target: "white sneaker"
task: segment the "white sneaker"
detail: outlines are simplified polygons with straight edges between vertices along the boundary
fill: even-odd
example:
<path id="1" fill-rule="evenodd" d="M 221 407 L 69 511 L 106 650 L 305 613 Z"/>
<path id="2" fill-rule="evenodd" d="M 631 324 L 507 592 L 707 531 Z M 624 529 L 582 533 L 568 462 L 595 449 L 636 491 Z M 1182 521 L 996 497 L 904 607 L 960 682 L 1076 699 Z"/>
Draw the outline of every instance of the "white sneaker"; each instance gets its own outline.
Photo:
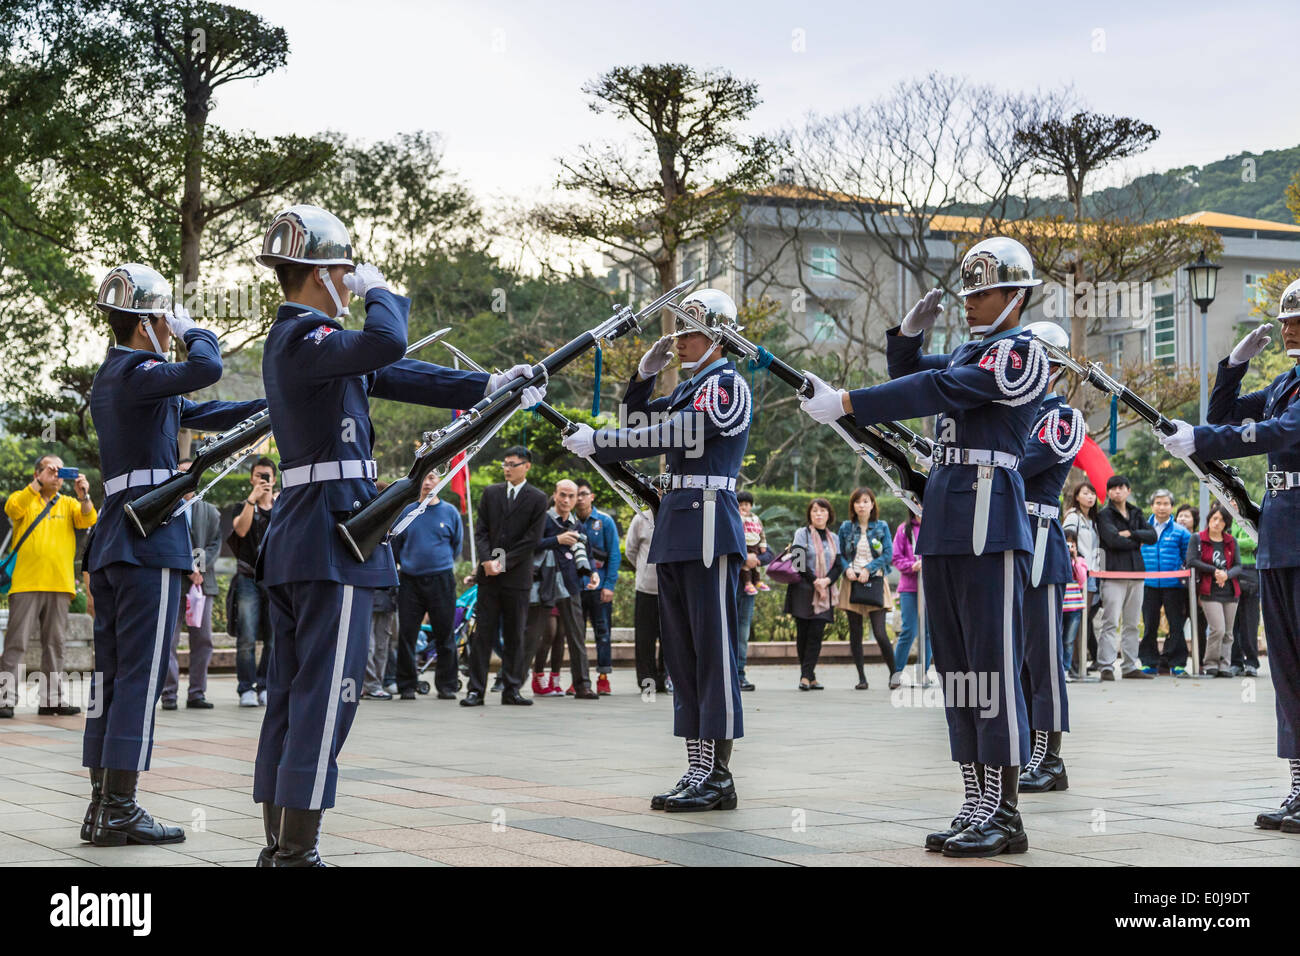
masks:
<path id="1" fill-rule="evenodd" d="M 267 691 L 263 689 L 257 692 L 257 706 L 266 706 L 267 702 Z"/>
<path id="2" fill-rule="evenodd" d="M 239 706 L 244 707 L 254 707 L 258 706 L 258 693 L 252 689 L 241 693 L 240 697 Z"/>
<path id="3" fill-rule="evenodd" d="M 390 694 L 396 696 L 399 692 L 398 688 L 396 682 L 385 685 L 384 689 Z"/>

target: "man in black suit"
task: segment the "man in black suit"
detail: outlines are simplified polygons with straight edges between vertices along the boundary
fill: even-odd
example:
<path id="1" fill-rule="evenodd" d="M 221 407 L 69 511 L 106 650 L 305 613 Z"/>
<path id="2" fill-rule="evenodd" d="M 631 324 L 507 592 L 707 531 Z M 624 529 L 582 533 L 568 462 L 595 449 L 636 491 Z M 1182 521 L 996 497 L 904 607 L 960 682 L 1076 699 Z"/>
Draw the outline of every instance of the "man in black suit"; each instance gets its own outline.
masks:
<path id="1" fill-rule="evenodd" d="M 531 467 L 531 454 L 525 446 L 511 446 L 503 456 L 505 482 L 488 486 L 480 501 L 475 530 L 476 543 L 480 564 L 475 573 L 478 586 L 475 632 L 471 648 L 468 695 L 460 701 L 461 706 L 483 705 L 490 660 L 499 626 L 502 634 L 502 704 L 531 705 L 533 701 L 520 695 L 520 683 L 526 671 L 523 660 L 525 627 L 533 572 L 533 554 L 542 537 L 548 501 L 545 493 L 527 483 L 526 476 Z"/>

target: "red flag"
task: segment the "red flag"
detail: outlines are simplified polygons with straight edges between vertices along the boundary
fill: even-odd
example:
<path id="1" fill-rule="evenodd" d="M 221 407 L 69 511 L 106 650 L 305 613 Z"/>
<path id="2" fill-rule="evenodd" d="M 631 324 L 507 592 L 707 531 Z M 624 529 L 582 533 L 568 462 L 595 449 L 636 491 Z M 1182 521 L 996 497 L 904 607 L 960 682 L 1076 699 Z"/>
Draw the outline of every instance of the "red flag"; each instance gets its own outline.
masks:
<path id="1" fill-rule="evenodd" d="M 1092 485 L 1099 489 L 1105 489 L 1107 480 L 1113 475 L 1114 471 L 1105 453 L 1091 436 L 1087 436 L 1081 449 L 1075 458 L 1074 466 L 1084 471 Z"/>
<path id="2" fill-rule="evenodd" d="M 468 476 L 469 466 L 467 466 L 453 475 L 449 484 L 452 491 L 460 496 L 460 509 L 464 514 L 468 514 Z M 453 457 L 450 464 L 453 469 L 464 459 L 466 453 L 462 452 Z M 461 411 L 457 410 L 453 414 L 453 418 L 457 418 L 461 415 Z"/>

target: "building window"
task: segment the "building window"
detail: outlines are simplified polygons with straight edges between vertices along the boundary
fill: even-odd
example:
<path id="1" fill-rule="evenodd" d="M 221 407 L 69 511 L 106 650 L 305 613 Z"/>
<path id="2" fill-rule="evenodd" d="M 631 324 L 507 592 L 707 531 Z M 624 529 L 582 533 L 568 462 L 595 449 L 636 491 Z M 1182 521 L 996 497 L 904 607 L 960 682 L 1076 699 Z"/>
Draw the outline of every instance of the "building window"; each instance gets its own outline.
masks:
<path id="1" fill-rule="evenodd" d="M 826 312 L 817 310 L 807 312 L 806 325 L 806 334 L 809 340 L 814 343 L 844 341 L 845 337 L 837 325 L 834 318 Z"/>
<path id="2" fill-rule="evenodd" d="M 1175 365 L 1177 360 L 1177 340 L 1176 336 L 1177 324 L 1174 312 L 1174 295 L 1171 293 L 1153 296 L 1154 319 L 1152 326 L 1152 361 L 1162 365 Z"/>
<path id="3" fill-rule="evenodd" d="M 1264 285 L 1264 281 L 1267 274 L 1263 273 L 1252 273 L 1246 272 L 1244 276 L 1243 293 L 1243 301 L 1247 309 L 1253 309 L 1257 306 L 1268 306 L 1268 297 Z"/>
<path id="4" fill-rule="evenodd" d="M 1110 364 L 1114 369 L 1118 369 L 1123 366 L 1125 357 L 1125 348 L 1124 335 L 1122 334 L 1113 334 L 1109 336 L 1109 346 Z"/>
<path id="5" fill-rule="evenodd" d="M 815 246 L 811 248 L 810 263 L 811 274 L 815 277 L 822 276 L 833 277 L 838 275 L 838 248 L 831 246 Z"/>

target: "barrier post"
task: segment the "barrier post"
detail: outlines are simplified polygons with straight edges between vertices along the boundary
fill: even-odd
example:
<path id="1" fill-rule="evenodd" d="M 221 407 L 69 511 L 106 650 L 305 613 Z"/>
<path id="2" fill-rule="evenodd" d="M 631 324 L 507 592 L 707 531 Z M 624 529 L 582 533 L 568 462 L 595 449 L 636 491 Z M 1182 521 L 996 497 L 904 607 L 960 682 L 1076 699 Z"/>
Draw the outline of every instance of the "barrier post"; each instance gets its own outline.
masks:
<path id="1" fill-rule="evenodd" d="M 917 635 L 916 642 L 918 653 L 917 670 L 920 678 L 916 681 L 916 686 L 924 689 L 926 679 L 928 672 L 926 665 L 927 644 L 926 635 L 926 620 L 922 570 L 917 572 Z"/>
<path id="2" fill-rule="evenodd" d="M 1191 569 L 1188 569 L 1189 595 L 1189 618 L 1191 626 L 1190 640 L 1191 654 L 1190 662 L 1192 675 L 1201 676 L 1202 672 L 1200 661 L 1198 629 L 1198 621 L 1199 611 L 1196 592 L 1196 576 Z"/>

